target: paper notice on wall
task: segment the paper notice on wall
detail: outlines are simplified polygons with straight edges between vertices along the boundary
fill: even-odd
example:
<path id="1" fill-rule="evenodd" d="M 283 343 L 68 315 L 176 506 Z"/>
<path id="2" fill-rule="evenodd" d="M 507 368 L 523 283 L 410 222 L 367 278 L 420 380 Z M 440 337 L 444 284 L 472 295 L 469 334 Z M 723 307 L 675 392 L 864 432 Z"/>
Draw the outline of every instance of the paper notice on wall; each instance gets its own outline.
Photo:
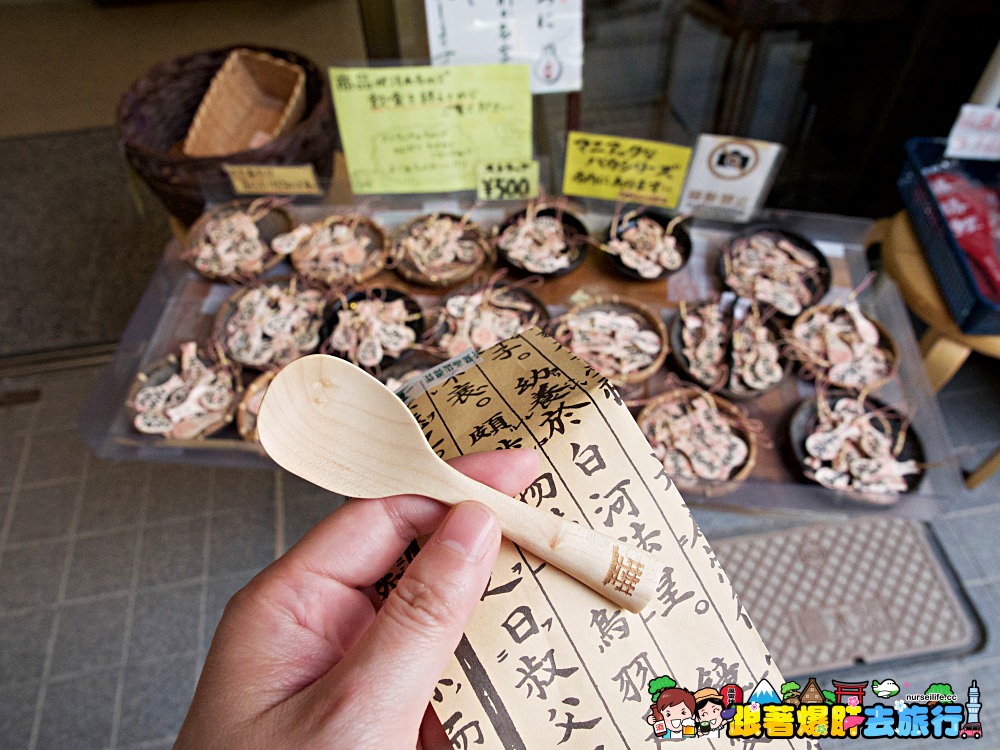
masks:
<path id="1" fill-rule="evenodd" d="M 1000 108 L 982 105 L 964 104 L 959 115 L 950 132 L 945 153 L 945 158 L 960 158 L 976 160 L 1000 160 Z"/>
<path id="2" fill-rule="evenodd" d="M 646 550 L 662 559 L 656 597 L 639 615 L 623 611 L 577 581 L 505 540 L 490 582 L 450 665 L 434 692 L 432 703 L 455 748 L 652 748 L 664 737 L 704 736 L 712 738 L 698 747 L 741 747 L 762 728 L 747 720 L 746 707 L 732 708 L 730 723 L 696 724 L 694 711 L 674 726 L 655 716 L 651 706 L 667 687 L 682 702 L 695 694 L 754 695 L 759 684 L 782 685 L 783 680 L 691 514 L 623 402 L 608 381 L 535 328 L 490 348 L 448 377 L 431 381 L 408 405 L 432 446 L 441 457 L 505 448 L 534 448 L 541 460 L 541 471 L 519 500 Z M 376 589 L 386 596 L 419 548 L 414 544 Z M 768 747 L 815 748 L 810 739 L 772 739 Z"/>
<path id="3" fill-rule="evenodd" d="M 363 194 L 433 193 L 476 189 L 479 165 L 488 161 L 510 160 L 519 161 L 532 159 L 532 107 L 527 68 L 519 65 L 481 65 L 445 67 L 418 66 L 385 68 L 330 68 L 330 79 L 344 154 L 353 192 Z"/>
<path id="4" fill-rule="evenodd" d="M 778 169 L 785 148 L 779 143 L 706 134 L 702 134 L 698 140 L 678 208 L 678 212 L 731 221 L 749 221 L 764 203 Z"/>
<path id="5" fill-rule="evenodd" d="M 498 63 L 515 63 L 528 65 L 531 71 L 531 90 L 535 93 L 551 93 L 581 90 L 582 84 L 583 44 L 583 0 L 425 0 L 431 62 L 435 65 L 456 65 Z"/>

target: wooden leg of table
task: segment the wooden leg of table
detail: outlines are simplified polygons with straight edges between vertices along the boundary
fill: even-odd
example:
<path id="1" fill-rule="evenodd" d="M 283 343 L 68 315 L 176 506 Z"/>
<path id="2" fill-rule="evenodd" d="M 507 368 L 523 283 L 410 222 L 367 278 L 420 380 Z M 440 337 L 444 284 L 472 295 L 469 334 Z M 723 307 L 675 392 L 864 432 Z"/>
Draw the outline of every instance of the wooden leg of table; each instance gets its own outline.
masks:
<path id="1" fill-rule="evenodd" d="M 952 378 L 969 356 L 971 352 L 970 348 L 953 340 L 932 328 L 927 330 L 920 340 L 920 351 L 930 382 L 932 390 L 936 393 Z"/>
<path id="2" fill-rule="evenodd" d="M 978 467 L 965 478 L 965 484 L 970 489 L 976 488 L 996 472 L 1000 467 L 1000 448 L 999 448 Z"/>

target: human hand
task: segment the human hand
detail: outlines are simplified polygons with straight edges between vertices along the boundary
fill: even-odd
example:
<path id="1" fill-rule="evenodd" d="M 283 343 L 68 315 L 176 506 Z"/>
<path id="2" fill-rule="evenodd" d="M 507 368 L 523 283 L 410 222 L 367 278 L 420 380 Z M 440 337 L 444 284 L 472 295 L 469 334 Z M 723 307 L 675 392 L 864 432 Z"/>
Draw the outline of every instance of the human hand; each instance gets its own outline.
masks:
<path id="1" fill-rule="evenodd" d="M 247 750 L 289 748 L 451 748 L 451 744 L 427 703 L 486 586 L 499 548 L 500 532 L 496 519 L 485 506 L 469 501 L 451 509 L 425 497 L 404 495 L 374 500 L 352 500 L 325 519 L 231 599 L 219 624 L 192 703 L 174 749 Z M 532 450 L 471 454 L 450 462 L 460 471 L 508 494 L 518 493 L 538 475 L 538 458 Z M 411 540 L 435 531 L 381 607 L 372 585 L 386 574 Z"/>

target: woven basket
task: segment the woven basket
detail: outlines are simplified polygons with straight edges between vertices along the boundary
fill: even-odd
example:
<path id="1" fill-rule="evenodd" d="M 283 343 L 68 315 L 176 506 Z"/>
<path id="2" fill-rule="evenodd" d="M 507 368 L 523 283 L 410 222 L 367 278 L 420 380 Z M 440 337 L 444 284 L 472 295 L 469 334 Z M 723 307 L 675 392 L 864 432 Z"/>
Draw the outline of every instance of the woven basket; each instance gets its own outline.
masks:
<path id="1" fill-rule="evenodd" d="M 294 52 L 239 44 L 234 47 L 198 52 L 159 63 L 129 87 L 120 99 L 117 117 L 120 143 L 128 163 L 149 186 L 172 215 L 189 226 L 201 215 L 207 202 L 230 200 L 235 197 L 223 164 L 313 165 L 319 180 L 328 181 L 332 175 L 337 132 L 328 80 L 324 72 L 312 61 Z M 260 51 L 300 67 L 305 72 L 304 105 L 301 119 L 282 134 L 260 147 L 219 156 L 193 157 L 183 154 L 182 146 L 198 109 L 217 72 L 235 49 Z"/>
<path id="2" fill-rule="evenodd" d="M 197 111 L 184 143 L 183 152 L 190 157 L 218 156 L 254 148 L 289 130 L 301 117 L 305 104 L 304 90 L 305 74 L 301 67 L 265 53 L 238 48 L 231 52 L 215 76 Z"/>

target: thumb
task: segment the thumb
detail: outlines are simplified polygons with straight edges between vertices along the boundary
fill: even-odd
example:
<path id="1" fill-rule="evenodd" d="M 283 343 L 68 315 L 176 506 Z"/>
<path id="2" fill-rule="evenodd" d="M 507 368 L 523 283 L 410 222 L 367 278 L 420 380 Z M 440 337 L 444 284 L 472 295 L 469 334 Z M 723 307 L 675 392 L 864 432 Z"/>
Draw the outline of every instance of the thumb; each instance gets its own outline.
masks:
<path id="1" fill-rule="evenodd" d="M 388 726 L 369 727 L 368 742 L 375 735 L 388 731 L 413 730 L 413 743 L 406 736 L 397 738 L 413 747 L 417 730 L 435 686 L 459 642 L 487 583 L 499 549 L 501 534 L 498 522 L 488 507 L 475 502 L 465 502 L 453 508 L 440 527 L 421 549 L 377 614 L 375 620 L 349 654 L 333 671 L 340 673 L 333 677 L 340 688 L 349 690 L 352 698 L 360 699 L 360 713 L 382 722 L 386 716 L 394 717 Z"/>

